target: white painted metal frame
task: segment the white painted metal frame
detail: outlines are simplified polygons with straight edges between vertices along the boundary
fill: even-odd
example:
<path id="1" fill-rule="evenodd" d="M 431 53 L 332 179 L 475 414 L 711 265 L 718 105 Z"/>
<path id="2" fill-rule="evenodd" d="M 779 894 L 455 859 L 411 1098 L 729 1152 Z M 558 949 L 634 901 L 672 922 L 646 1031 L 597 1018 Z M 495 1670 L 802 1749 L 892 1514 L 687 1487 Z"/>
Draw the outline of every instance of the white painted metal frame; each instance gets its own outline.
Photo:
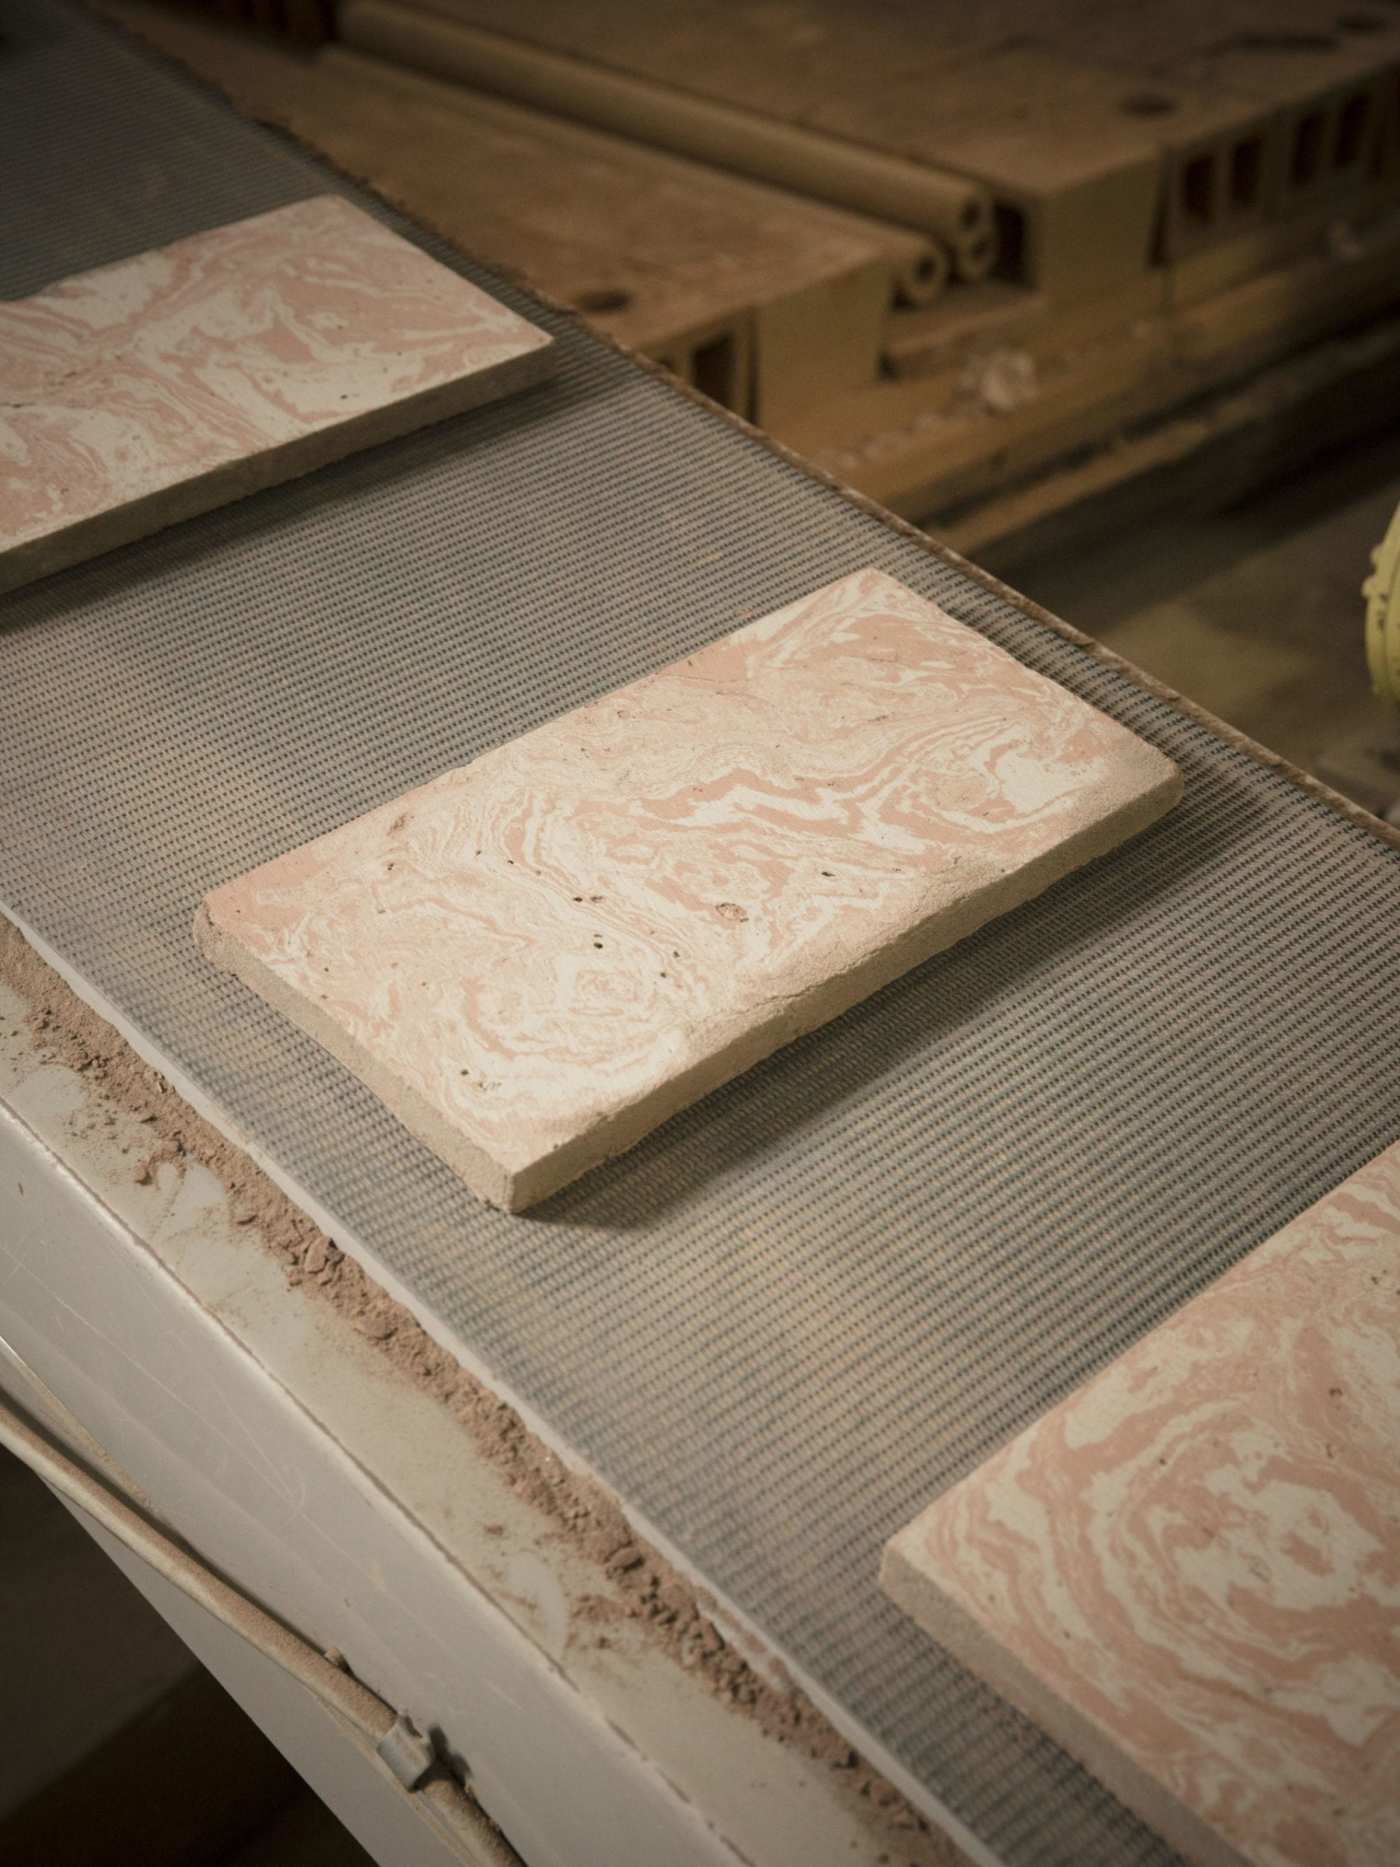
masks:
<path id="1" fill-rule="evenodd" d="M 24 1004 L 0 985 L 0 1335 L 204 1560 L 317 1646 L 344 1651 L 357 1677 L 440 1739 L 529 1867 L 636 1867 L 873 1862 L 891 1847 L 891 1830 L 828 1769 L 773 1741 L 678 1667 L 632 1621 L 610 1621 L 605 1646 L 574 1608 L 610 1587 L 602 1570 L 515 1492 L 441 1405 L 401 1376 L 342 1316 L 304 1290 L 290 1289 L 277 1259 L 234 1221 L 224 1186 L 197 1164 L 161 1167 L 153 1184 L 138 1185 L 133 1170 L 151 1135 L 70 1068 L 42 1060 L 22 1022 Z M 442 1855 L 407 1842 L 382 1792 L 284 1688 L 239 1654 L 202 1611 L 173 1604 L 149 1575 L 138 1583 L 382 1861 L 436 1863 Z M 947 1858 L 938 1836 L 906 1835 L 913 1857 Z M 0 1385 L 17 1392 L 13 1365 L 0 1356 Z"/>
<path id="2" fill-rule="evenodd" d="M 239 1353 L 225 1331 L 8 1111 L 0 1115 L 0 1176 L 17 1194 L 6 1199 L 0 1332 L 204 1557 L 322 1647 L 337 1646 L 388 1701 L 444 1734 L 479 1796 L 532 1866 L 658 1861 L 733 1863 L 733 1854 L 645 1761 L 555 1675 L 549 1663 L 463 1576 L 454 1576 L 420 1532 L 254 1363 Z"/>

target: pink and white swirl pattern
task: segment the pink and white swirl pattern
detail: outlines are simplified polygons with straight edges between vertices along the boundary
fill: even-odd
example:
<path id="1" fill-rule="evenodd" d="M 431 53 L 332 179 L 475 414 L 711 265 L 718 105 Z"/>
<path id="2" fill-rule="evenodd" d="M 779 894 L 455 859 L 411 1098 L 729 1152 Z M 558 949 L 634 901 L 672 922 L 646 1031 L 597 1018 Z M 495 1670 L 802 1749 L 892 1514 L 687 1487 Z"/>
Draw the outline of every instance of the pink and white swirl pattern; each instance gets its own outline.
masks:
<path id="1" fill-rule="evenodd" d="M 1277 1867 L 1393 1867 L 1400 1859 L 1400 1145 L 1379 1156 L 933 1504 L 889 1545 L 884 1579 L 895 1600 L 1030 1711 L 1168 1833 L 1205 1856 Z M 1177 1808 L 1201 1827 L 1172 1833 Z"/>
<path id="2" fill-rule="evenodd" d="M 335 1050 L 488 1199 L 521 1206 L 634 1141 L 668 1114 L 1151 821 L 1179 794 L 1176 768 L 1150 746 L 880 572 L 865 569 L 214 891 L 197 925 L 204 948 Z"/>
<path id="3" fill-rule="evenodd" d="M 35 576 L 85 553 L 84 532 L 97 550 L 354 449 L 508 391 L 542 372 L 548 337 L 344 200 L 325 196 L 238 222 L 61 282 L 26 300 L 0 304 L 0 575 L 8 562 Z M 217 478 L 202 498 L 191 489 Z"/>

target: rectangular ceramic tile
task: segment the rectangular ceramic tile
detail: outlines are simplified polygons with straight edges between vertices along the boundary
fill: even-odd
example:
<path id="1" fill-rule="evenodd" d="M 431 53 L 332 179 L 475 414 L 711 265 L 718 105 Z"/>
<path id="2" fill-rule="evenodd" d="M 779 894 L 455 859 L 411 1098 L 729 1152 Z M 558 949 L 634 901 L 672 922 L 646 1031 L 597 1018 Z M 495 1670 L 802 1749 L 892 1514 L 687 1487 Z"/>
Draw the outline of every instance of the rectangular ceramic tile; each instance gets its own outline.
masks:
<path id="1" fill-rule="evenodd" d="M 549 367 L 549 337 L 342 199 L 325 196 L 241 221 L 58 283 L 30 299 L 0 304 L 0 589 L 18 584 L 389 437 L 396 436 L 539 380 Z"/>
<path id="2" fill-rule="evenodd" d="M 882 1580 L 891 1596 L 938 1640 L 1007 1694 L 1193 1860 L 1270 1867 L 1393 1867 L 1400 1859 L 1400 1145 L 1322 1200 L 937 1501 L 888 1544 Z"/>
<path id="3" fill-rule="evenodd" d="M 484 1199 L 518 1210 L 631 1144 L 670 1114 L 1157 818 L 1179 795 L 1177 770 L 1150 746 L 880 572 L 867 569 L 807 597 L 212 892 L 196 920 L 202 948 L 338 1055 Z"/>

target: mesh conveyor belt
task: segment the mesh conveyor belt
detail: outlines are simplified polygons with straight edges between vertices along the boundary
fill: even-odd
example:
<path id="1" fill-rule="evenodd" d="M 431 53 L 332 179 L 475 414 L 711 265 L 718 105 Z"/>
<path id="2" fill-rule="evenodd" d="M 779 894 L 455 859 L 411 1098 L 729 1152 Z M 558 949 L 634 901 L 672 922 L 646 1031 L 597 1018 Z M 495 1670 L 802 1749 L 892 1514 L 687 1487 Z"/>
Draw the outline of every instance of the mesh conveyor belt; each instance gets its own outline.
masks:
<path id="1" fill-rule="evenodd" d="M 1009 1863 L 1153 1863 L 1167 1853 L 1065 1757 L 922 1637 L 877 1591 L 879 1545 L 941 1486 L 1400 1132 L 1400 857 L 1256 762 L 617 357 L 384 212 L 383 218 L 560 334 L 559 381 L 180 527 L 9 598 L 0 642 L 0 903 L 29 922 L 371 1248 L 426 1305 Z M 766 1063 L 526 1219 L 489 1213 L 312 1043 L 195 956 L 190 916 L 207 887 L 867 561 L 877 563 L 1163 747 L 1185 768 L 1187 800 L 1166 824 Z M 69 272 L 346 183 L 79 16 L 11 0 L 0 41 L 1 292 L 19 295 Z"/>

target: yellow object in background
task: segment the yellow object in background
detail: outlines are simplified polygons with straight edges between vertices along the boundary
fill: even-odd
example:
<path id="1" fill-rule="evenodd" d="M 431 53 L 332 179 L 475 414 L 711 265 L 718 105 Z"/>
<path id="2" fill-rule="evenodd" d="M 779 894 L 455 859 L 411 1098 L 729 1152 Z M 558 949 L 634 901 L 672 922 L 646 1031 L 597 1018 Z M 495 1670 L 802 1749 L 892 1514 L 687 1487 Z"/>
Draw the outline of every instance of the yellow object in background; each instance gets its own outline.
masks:
<path id="1" fill-rule="evenodd" d="M 1377 696 L 1400 708 L 1400 507 L 1397 507 L 1385 536 L 1372 553 L 1373 572 L 1361 588 L 1366 601 L 1366 654 L 1372 685 Z"/>

